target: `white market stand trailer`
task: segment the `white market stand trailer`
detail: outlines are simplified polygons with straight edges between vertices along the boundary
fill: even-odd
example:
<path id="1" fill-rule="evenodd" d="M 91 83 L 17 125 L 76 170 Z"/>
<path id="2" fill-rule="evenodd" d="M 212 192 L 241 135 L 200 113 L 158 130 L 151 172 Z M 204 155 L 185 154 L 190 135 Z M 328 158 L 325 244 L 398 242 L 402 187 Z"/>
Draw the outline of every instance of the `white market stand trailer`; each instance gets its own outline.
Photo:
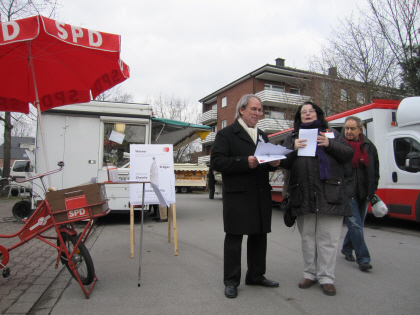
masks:
<path id="1" fill-rule="evenodd" d="M 339 130 L 344 126 L 345 118 L 353 115 L 359 117 L 364 123 L 364 133 L 375 145 L 378 151 L 380 168 L 380 177 L 377 194 L 388 207 L 388 213 L 392 217 L 416 221 L 420 221 L 420 174 L 419 170 L 420 152 L 420 97 L 410 97 L 402 101 L 382 100 L 375 100 L 370 104 L 327 117 L 330 126 Z M 270 142 L 277 142 L 286 138 L 290 130 L 286 130 L 269 136 Z"/>
<path id="2" fill-rule="evenodd" d="M 175 191 L 177 192 L 186 193 L 191 190 L 196 189 L 204 190 L 207 185 L 207 174 L 209 170 L 208 166 L 204 164 L 182 163 L 174 163 L 175 181 Z"/>
<path id="3" fill-rule="evenodd" d="M 129 176 L 129 170 L 120 168 L 129 161 L 129 144 L 174 144 L 174 150 L 199 137 L 208 134 L 211 128 L 207 126 L 189 124 L 167 119 L 160 119 L 152 117 L 152 106 L 144 104 L 119 103 L 92 101 L 87 103 L 62 106 L 41 113 L 49 166 L 49 170 L 55 169 L 58 161 L 64 161 L 65 165 L 63 171 L 51 176 L 51 186 L 57 189 L 63 189 L 91 182 L 91 178 L 96 178 L 98 182 L 104 182 L 108 180 L 107 166 L 118 167 L 120 180 L 127 180 Z M 119 185 L 106 185 L 106 190 L 109 201 L 109 207 L 113 210 L 129 210 L 129 183 Z M 46 166 L 39 128 L 37 128 L 35 163 L 35 173 L 46 173 Z M 41 188 L 34 183 L 34 191 L 43 196 Z"/>

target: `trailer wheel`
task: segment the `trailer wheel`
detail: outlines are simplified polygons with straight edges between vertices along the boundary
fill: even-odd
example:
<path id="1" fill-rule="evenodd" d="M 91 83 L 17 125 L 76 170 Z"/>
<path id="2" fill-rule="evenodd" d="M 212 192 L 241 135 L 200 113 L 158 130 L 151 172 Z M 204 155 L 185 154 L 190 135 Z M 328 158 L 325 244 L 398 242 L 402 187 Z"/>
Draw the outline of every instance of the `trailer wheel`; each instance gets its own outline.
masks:
<path id="1" fill-rule="evenodd" d="M 188 188 L 186 187 L 181 187 L 180 192 L 183 193 L 187 193 L 188 192 Z"/>
<path id="2" fill-rule="evenodd" d="M 23 200 L 18 202 L 13 206 L 12 213 L 14 218 L 18 220 L 21 220 L 25 218 L 30 216 L 32 212 L 31 209 L 31 204 L 29 201 Z"/>
<path id="3" fill-rule="evenodd" d="M 179 188 L 177 187 L 175 187 L 175 193 L 178 193 L 179 192 Z"/>

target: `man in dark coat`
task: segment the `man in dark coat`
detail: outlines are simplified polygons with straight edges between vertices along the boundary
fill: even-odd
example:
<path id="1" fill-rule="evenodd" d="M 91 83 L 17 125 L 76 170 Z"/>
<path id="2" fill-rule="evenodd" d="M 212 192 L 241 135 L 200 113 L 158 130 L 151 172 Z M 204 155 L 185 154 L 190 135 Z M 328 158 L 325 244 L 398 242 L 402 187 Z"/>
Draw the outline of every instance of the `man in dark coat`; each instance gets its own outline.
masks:
<path id="1" fill-rule="evenodd" d="M 370 255 L 364 237 L 363 229 L 369 203 L 373 198 L 377 189 L 379 180 L 379 160 L 377 150 L 375 146 L 363 133 L 363 125 L 361 119 L 356 116 L 350 116 L 346 118 L 344 128 L 346 141 L 353 147 L 354 151 L 352 162 L 348 166 L 351 170 L 351 174 L 348 179 L 347 192 L 351 199 L 350 207 L 351 205 L 352 216 L 345 218 L 348 230 L 344 240 L 341 253 L 345 256 L 345 259 L 352 262 L 356 261 L 360 270 L 365 271 L 372 268 Z M 356 260 L 352 254 L 353 250 L 355 251 Z"/>
<path id="2" fill-rule="evenodd" d="M 272 213 L 271 196 L 271 187 L 269 183 L 269 172 L 276 170 L 280 163 L 280 160 L 259 164 L 254 154 L 258 141 L 268 142 L 268 138 L 261 130 L 257 129 L 256 125 L 262 112 L 261 100 L 255 95 L 249 94 L 243 96 L 238 103 L 235 122 L 217 133 L 212 149 L 211 158 L 211 169 L 222 172 L 223 190 L 223 213 L 225 237 L 224 250 L 224 280 L 226 297 L 234 299 L 237 295 L 237 288 L 240 284 L 241 270 L 241 252 L 243 235 L 248 235 L 247 248 L 247 255 L 248 269 L 245 281 L 246 285 L 258 285 L 268 287 L 279 287 L 278 283 L 265 278 L 266 264 L 267 233 L 271 232 L 271 217 Z"/>

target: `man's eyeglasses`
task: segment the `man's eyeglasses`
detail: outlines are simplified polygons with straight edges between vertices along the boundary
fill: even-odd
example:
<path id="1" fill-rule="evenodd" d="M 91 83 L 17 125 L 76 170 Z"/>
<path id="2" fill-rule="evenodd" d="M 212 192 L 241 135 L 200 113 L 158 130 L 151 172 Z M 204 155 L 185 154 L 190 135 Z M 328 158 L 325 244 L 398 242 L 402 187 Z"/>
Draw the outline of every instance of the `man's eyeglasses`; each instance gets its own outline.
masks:
<path id="1" fill-rule="evenodd" d="M 308 113 L 308 112 L 311 113 L 315 113 L 316 112 L 315 109 L 310 109 L 309 111 L 305 110 L 301 112 L 301 115 L 304 115 Z"/>
<path id="2" fill-rule="evenodd" d="M 254 107 L 250 108 L 246 108 L 249 110 L 254 114 L 262 115 L 263 114 L 263 110 L 260 108 L 258 109 Z"/>

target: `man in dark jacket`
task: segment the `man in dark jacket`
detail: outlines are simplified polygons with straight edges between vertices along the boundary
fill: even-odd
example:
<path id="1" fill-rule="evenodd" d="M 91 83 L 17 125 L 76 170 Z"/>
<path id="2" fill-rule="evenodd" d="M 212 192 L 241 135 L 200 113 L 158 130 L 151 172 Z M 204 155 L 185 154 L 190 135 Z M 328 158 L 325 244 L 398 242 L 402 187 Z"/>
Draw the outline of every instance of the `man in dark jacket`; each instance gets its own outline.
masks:
<path id="1" fill-rule="evenodd" d="M 363 127 L 361 119 L 355 116 L 348 116 L 345 121 L 345 137 L 347 142 L 353 147 L 354 151 L 353 158 L 351 164 L 351 174 L 347 181 L 349 185 L 347 189 L 348 194 L 352 197 L 351 204 L 352 217 L 346 217 L 345 220 L 348 230 L 343 243 L 342 252 L 347 260 L 352 262 L 357 261 L 360 270 L 365 271 L 372 268 L 370 256 L 364 237 L 363 229 L 369 203 L 372 199 L 378 186 L 379 176 L 379 162 L 377 150 L 375 146 L 363 133 Z M 356 252 L 356 261 L 352 254 L 353 250 Z"/>
<path id="2" fill-rule="evenodd" d="M 280 164 L 280 160 L 259 164 L 254 154 L 257 143 L 261 141 L 268 142 L 268 138 L 261 130 L 257 129 L 256 125 L 262 112 L 261 100 L 255 95 L 249 94 L 243 96 L 238 103 L 237 110 L 234 123 L 221 130 L 217 134 L 212 148 L 211 159 L 211 169 L 222 173 L 223 187 L 223 213 L 225 237 L 224 248 L 224 274 L 225 296 L 229 298 L 236 298 L 241 275 L 241 252 L 243 235 L 248 235 L 247 248 L 247 255 L 248 269 L 245 281 L 246 285 L 258 285 L 268 287 L 279 287 L 278 283 L 265 278 L 266 264 L 267 233 L 271 232 L 271 217 L 272 213 L 271 196 L 271 187 L 269 183 L 269 171 L 275 171 Z"/>

